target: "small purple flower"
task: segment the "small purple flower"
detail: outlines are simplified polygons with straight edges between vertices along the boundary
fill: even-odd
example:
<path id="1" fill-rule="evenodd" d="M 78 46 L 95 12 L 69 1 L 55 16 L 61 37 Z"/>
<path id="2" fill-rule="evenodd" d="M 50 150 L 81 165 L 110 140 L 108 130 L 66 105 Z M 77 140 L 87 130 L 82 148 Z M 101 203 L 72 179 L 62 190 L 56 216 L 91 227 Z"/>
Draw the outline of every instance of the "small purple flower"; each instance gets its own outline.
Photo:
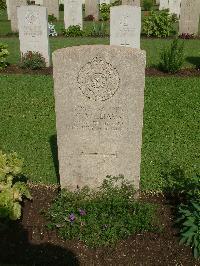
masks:
<path id="1" fill-rule="evenodd" d="M 72 212 L 69 216 L 69 218 L 70 222 L 74 222 L 76 218 L 74 214 Z"/>
<path id="2" fill-rule="evenodd" d="M 85 210 L 81 209 L 79 209 L 79 212 L 81 216 L 87 215 L 86 214 Z"/>

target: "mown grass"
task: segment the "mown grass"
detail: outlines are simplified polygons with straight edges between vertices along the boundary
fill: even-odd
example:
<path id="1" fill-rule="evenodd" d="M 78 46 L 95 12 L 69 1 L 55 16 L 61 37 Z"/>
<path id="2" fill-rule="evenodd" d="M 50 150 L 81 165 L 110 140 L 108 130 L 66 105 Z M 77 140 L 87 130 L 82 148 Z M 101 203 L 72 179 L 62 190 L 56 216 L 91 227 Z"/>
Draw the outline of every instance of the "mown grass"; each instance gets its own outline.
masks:
<path id="1" fill-rule="evenodd" d="M 150 67 L 158 65 L 161 51 L 172 42 L 168 38 L 167 40 L 151 39 L 141 39 L 141 49 L 146 50 L 147 56 L 147 66 Z M 109 44 L 109 38 L 50 38 L 51 53 L 57 49 L 65 47 L 74 46 L 80 45 Z M 183 67 L 195 67 L 195 63 L 200 56 L 200 40 L 185 40 L 185 61 Z M 20 60 L 19 40 L 15 37 L 10 37 L 8 38 L 0 38 L 0 42 L 8 45 L 10 54 L 7 60 L 12 64 L 18 64 Z"/>
<path id="2" fill-rule="evenodd" d="M 186 175 L 191 175 L 195 171 L 200 172 L 199 156 L 200 152 L 200 136 L 199 132 L 200 112 L 199 114 L 200 106 L 199 100 L 200 96 L 200 92 L 199 88 L 200 84 L 199 78 L 179 78 L 172 77 L 168 78 L 146 78 L 144 121 L 142 156 L 141 173 L 141 184 L 143 189 L 152 190 L 156 190 L 161 189 L 163 184 L 162 173 L 163 168 L 167 163 L 183 167 L 186 171 Z M 0 119 L 1 123 L 0 130 L 0 148 L 7 152 L 12 151 L 18 152 L 25 160 L 25 173 L 33 182 L 53 183 L 57 183 L 56 170 L 54 166 L 55 156 L 55 137 L 56 133 L 55 120 L 53 88 L 53 82 L 52 77 L 46 76 L 0 75 Z"/>

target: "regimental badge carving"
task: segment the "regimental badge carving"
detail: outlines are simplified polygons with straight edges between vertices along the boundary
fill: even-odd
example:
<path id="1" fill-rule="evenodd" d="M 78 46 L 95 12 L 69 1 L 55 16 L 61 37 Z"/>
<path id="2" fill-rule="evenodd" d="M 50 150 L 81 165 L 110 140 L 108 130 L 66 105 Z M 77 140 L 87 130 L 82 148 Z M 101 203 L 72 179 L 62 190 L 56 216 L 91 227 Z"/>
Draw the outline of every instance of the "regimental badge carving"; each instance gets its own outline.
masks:
<path id="1" fill-rule="evenodd" d="M 39 20 L 39 16 L 38 12 L 34 12 L 28 11 L 25 16 L 25 21 L 26 19 L 27 24 L 32 25 L 33 25 L 37 24 Z"/>
<path id="2" fill-rule="evenodd" d="M 81 91 L 87 98 L 96 101 L 105 101 L 113 97 L 119 88 L 120 80 L 119 74 L 116 68 L 115 68 L 109 63 L 100 57 L 95 57 L 89 62 L 80 69 L 77 80 Z"/>

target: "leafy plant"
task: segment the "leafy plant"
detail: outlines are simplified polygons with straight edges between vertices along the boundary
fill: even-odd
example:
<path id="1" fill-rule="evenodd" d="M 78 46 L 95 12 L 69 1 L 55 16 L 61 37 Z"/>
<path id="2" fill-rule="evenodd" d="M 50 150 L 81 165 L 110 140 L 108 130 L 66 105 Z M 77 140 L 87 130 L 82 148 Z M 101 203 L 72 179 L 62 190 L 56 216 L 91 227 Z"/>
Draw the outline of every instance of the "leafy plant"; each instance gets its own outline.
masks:
<path id="1" fill-rule="evenodd" d="M 73 192 L 64 189 L 51 207 L 47 214 L 49 221 L 48 227 L 51 229 L 57 229 L 60 235 L 65 239 L 78 239 L 83 241 L 90 247 L 114 245 L 118 239 L 124 238 L 136 232 L 140 232 L 148 230 L 155 230 L 154 219 L 155 206 L 148 203 L 143 203 L 135 200 L 133 186 L 126 182 L 122 176 L 118 177 L 112 177 L 108 176 L 101 186 L 96 192 L 86 187 L 80 190 Z"/>
<path id="2" fill-rule="evenodd" d="M 64 11 L 64 4 L 60 3 L 62 4 L 59 4 L 59 11 Z"/>
<path id="3" fill-rule="evenodd" d="M 144 0 L 143 2 L 143 6 L 145 11 L 150 11 L 153 7 L 153 1 L 151 0 Z"/>
<path id="4" fill-rule="evenodd" d="M 173 16 L 166 11 L 157 12 L 153 11 L 152 10 L 149 16 L 144 18 L 143 27 L 143 33 L 149 37 L 159 37 L 159 38 L 163 37 L 167 37 L 174 33 L 173 24 L 174 24 L 174 20 Z"/>
<path id="5" fill-rule="evenodd" d="M 34 70 L 41 69 L 45 67 L 46 65 L 44 57 L 40 54 L 41 53 L 36 52 L 29 51 L 23 55 L 21 61 L 20 67 L 22 68 L 26 68 Z"/>
<path id="6" fill-rule="evenodd" d="M 6 0 L 0 0 L 0 10 L 5 10 L 6 8 Z"/>
<path id="7" fill-rule="evenodd" d="M 63 30 L 63 35 L 67 37 L 78 37 L 83 36 L 83 33 L 85 32 L 82 31 L 80 26 L 78 25 L 72 25 L 74 26 L 69 26 L 68 28 Z"/>
<path id="8" fill-rule="evenodd" d="M 21 216 L 21 203 L 24 197 L 31 199 L 30 193 L 25 183 L 21 181 L 20 182 L 23 163 L 23 161 L 19 159 L 16 153 L 5 154 L 0 150 L 0 218 L 4 219 L 8 218 L 12 220 L 18 220 Z"/>
<path id="9" fill-rule="evenodd" d="M 183 34 L 179 35 L 179 38 L 184 39 L 194 39 L 195 37 L 195 35 L 193 34 L 185 33 L 181 33 Z"/>
<path id="10" fill-rule="evenodd" d="M 57 21 L 57 18 L 53 15 L 55 14 L 51 14 L 49 15 L 48 16 L 48 20 L 49 22 L 53 22 Z"/>
<path id="11" fill-rule="evenodd" d="M 104 3 L 100 5 L 100 9 L 101 17 L 103 21 L 106 21 L 110 19 L 110 9 L 111 5 L 109 4 Z"/>
<path id="12" fill-rule="evenodd" d="M 167 48 L 161 53 L 160 58 L 160 66 L 159 64 L 160 69 L 166 72 L 173 73 L 175 73 L 180 70 L 184 62 L 184 42 L 181 42 L 177 39 L 175 39 L 168 48 Z"/>
<path id="13" fill-rule="evenodd" d="M 192 247 L 194 256 L 196 258 L 200 257 L 200 201 L 195 201 L 191 200 L 187 205 L 181 204 L 178 211 L 180 217 L 177 221 L 180 225 L 182 229 L 180 233 L 181 237 L 180 244 L 185 244 Z"/>
<path id="14" fill-rule="evenodd" d="M 1 43 L 0 44 L 0 70 L 6 67 L 7 67 L 8 63 L 7 60 L 7 58 L 9 54 L 7 47 L 8 49 L 8 46 Z"/>
<path id="15" fill-rule="evenodd" d="M 88 34 L 87 32 L 87 36 L 96 37 L 104 37 L 108 35 L 104 22 L 96 23 L 94 22 L 91 30 Z"/>
<path id="16" fill-rule="evenodd" d="M 87 21 L 94 21 L 94 19 L 95 19 L 93 15 L 89 15 L 85 17 L 84 20 Z"/>

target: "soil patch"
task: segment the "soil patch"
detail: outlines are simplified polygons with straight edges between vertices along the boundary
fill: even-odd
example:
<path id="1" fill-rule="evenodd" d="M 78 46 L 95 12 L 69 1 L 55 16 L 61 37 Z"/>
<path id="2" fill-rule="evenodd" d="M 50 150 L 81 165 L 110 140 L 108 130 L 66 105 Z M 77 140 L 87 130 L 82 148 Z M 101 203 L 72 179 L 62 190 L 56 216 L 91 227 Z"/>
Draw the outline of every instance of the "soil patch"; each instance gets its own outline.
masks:
<path id="1" fill-rule="evenodd" d="M 190 68 L 183 69 L 176 73 L 175 74 L 165 73 L 156 68 L 146 68 L 146 76 L 165 77 L 200 77 L 200 69 Z M 40 70 L 36 70 L 24 69 L 21 68 L 17 65 L 11 65 L 6 68 L 0 71 L 0 74 L 20 74 L 39 75 L 53 75 L 53 67 L 44 68 Z"/>
<path id="2" fill-rule="evenodd" d="M 33 199 L 32 201 L 25 201 L 23 208 L 23 216 L 20 222 L 11 222 L 7 228 L 0 232 L 0 265 L 79 265 L 85 265 L 89 266 L 96 265 L 108 266 L 113 265 L 142 265 L 155 266 L 159 265 L 166 266 L 191 266 L 200 265 L 200 261 L 193 259 L 191 248 L 179 245 L 178 231 L 173 225 L 173 208 L 163 196 L 159 195 L 144 196 L 142 200 L 158 204 L 158 216 L 163 227 L 163 231 L 156 233 L 149 233 L 149 232 L 133 235 L 127 239 L 119 242 L 115 248 L 103 248 L 93 249 L 89 248 L 80 241 L 64 241 L 59 237 L 55 231 L 49 231 L 46 227 L 47 222 L 41 212 L 43 210 L 47 210 L 55 198 L 58 192 L 57 188 L 42 186 L 36 186 L 31 188 Z"/>

